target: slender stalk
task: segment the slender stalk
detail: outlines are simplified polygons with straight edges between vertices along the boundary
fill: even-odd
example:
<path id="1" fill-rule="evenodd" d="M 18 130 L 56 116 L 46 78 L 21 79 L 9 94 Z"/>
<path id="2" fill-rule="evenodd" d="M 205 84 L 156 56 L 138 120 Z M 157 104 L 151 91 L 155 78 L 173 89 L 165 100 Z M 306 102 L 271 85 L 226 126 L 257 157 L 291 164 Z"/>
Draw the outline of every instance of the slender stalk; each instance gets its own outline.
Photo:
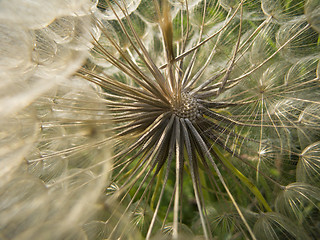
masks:
<path id="1" fill-rule="evenodd" d="M 264 207 L 268 212 L 272 212 L 272 210 L 263 196 L 256 186 L 253 184 L 251 180 L 250 180 L 241 173 L 220 151 L 217 147 L 213 145 L 212 148 L 217 155 L 218 155 L 220 159 L 223 163 L 234 175 L 238 177 L 241 182 L 245 184 L 252 193 L 256 196 L 258 200 Z"/>

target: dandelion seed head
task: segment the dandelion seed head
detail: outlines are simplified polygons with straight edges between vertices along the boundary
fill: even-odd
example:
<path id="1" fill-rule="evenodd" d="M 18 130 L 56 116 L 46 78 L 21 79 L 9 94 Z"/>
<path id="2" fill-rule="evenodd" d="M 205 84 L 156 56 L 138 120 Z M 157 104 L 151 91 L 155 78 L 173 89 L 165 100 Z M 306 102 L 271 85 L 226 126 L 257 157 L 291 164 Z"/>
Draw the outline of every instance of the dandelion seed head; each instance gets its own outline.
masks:
<path id="1" fill-rule="evenodd" d="M 267 221 L 259 220 L 259 211 L 273 212 L 274 206 L 270 197 L 267 201 L 257 188 L 267 188 L 270 183 L 279 188 L 295 180 L 296 167 L 299 160 L 299 150 L 317 139 L 316 134 L 310 135 L 311 128 L 316 128 L 318 101 L 313 108 L 306 101 L 315 95 L 309 92 L 308 87 L 316 91 L 314 76 L 318 49 L 315 32 L 307 22 L 300 4 L 285 5 L 280 1 L 267 1 L 143 1 L 132 11 L 133 2 L 122 1 L 116 2 L 112 1 L 101 7 L 102 15 L 107 13 L 111 20 L 98 22 L 102 33 L 100 39 L 94 39 L 92 61 L 98 65 L 96 69 L 85 66 L 79 72 L 80 76 L 100 86 L 106 91 L 105 97 L 115 123 L 116 155 L 114 182 L 118 188 L 107 196 L 117 196 L 120 202 L 128 204 L 126 212 L 131 212 L 137 222 L 137 226 L 148 239 L 159 229 L 165 232 L 166 223 L 172 221 L 172 238 L 178 238 L 181 223 L 188 223 L 184 216 L 189 214 L 182 206 L 187 178 L 192 186 L 193 198 L 199 215 L 197 221 L 201 234 L 208 239 L 216 233 L 223 235 L 233 231 L 234 236 L 244 232 L 254 238 L 260 234 L 251 230 L 261 222 L 269 232 L 276 228 L 276 233 L 266 232 L 266 236 L 288 236 L 293 232 L 288 220 L 281 221 L 289 231 L 281 232 L 283 227 L 269 222 L 277 221 L 279 213 L 269 214 Z M 211 226 L 206 204 L 212 193 L 227 206 L 226 196 L 231 199 L 235 210 L 231 215 L 226 209 L 221 215 L 221 224 L 217 226 L 227 229 L 221 232 Z M 233 200 L 232 193 L 236 188 L 235 184 L 248 186 L 238 192 L 249 191 L 248 198 L 259 199 L 259 204 L 246 205 L 254 213 L 249 217 Z M 141 215 L 141 208 L 151 210 L 149 219 Z M 237 195 L 239 202 L 246 203 L 245 199 Z M 160 213 L 160 209 L 166 209 L 166 214 Z M 158 216 L 162 221 L 162 228 L 158 222 Z"/>
<path id="2" fill-rule="evenodd" d="M 5 229 L 4 236 L 11 239 L 55 238 L 98 239 L 180 238 L 198 235 L 205 239 L 270 239 L 305 238 L 318 235 L 317 223 L 319 192 L 316 187 L 319 183 L 319 53 L 317 0 L 302 1 L 254 0 L 195 0 L 185 1 L 111 0 L 25 1 L 14 0 L 22 16 L 14 15 L 14 4 L 1 2 L 0 27 L 1 76 L 5 79 L 0 85 L 0 113 L 5 116 L 1 119 L 0 144 L 0 195 L 4 194 L 0 207 L 0 228 Z M 55 226 L 59 232 L 52 235 Z"/>

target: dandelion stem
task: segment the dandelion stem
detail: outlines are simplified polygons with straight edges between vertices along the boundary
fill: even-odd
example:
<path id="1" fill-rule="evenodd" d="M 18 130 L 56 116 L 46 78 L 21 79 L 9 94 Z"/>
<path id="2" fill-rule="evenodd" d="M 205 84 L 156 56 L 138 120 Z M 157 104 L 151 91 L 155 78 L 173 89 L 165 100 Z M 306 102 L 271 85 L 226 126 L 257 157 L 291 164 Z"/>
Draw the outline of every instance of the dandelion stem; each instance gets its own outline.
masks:
<path id="1" fill-rule="evenodd" d="M 225 166 L 235 175 L 240 179 L 240 181 L 244 183 L 249 189 L 257 198 L 258 200 L 264 207 L 268 212 L 272 212 L 272 210 L 263 196 L 256 186 L 235 167 L 219 150 L 216 146 L 212 146 L 212 148 L 214 151 L 219 157 Z"/>

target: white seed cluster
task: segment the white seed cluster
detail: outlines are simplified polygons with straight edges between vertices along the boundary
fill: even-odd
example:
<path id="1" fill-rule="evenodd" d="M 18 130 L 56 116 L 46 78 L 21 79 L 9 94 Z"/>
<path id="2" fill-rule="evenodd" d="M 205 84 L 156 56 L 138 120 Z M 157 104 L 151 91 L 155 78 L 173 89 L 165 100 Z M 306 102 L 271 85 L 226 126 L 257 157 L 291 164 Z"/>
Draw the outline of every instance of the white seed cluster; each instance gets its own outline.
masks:
<path id="1" fill-rule="evenodd" d="M 186 118 L 192 121 L 196 119 L 198 112 L 198 105 L 196 99 L 189 94 L 182 92 L 180 98 L 176 97 L 173 102 L 172 108 L 174 113 L 175 114 L 179 117 L 182 118 Z"/>

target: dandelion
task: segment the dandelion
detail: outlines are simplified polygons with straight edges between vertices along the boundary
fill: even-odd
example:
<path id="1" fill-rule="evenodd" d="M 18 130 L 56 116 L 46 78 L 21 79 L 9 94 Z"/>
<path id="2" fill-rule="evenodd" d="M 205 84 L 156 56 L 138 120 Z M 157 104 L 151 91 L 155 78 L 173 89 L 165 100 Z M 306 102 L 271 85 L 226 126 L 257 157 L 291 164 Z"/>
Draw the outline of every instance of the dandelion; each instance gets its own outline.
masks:
<path id="1" fill-rule="evenodd" d="M 103 35 L 100 39 L 94 38 L 94 46 L 90 62 L 98 65 L 93 69 L 85 66 L 79 70 L 78 75 L 104 89 L 104 97 L 114 123 L 115 148 L 113 182 L 120 186 L 112 195 L 125 205 L 125 213 L 133 213 L 135 223 L 148 239 L 160 229 L 164 230 L 170 224 L 172 238 L 177 239 L 185 224 L 193 225 L 188 212 L 193 211 L 185 199 L 191 196 L 186 191 L 192 191 L 201 228 L 200 232 L 207 239 L 220 234 L 213 225 L 208 209 L 218 203 L 232 204 L 234 217 L 228 218 L 225 226 L 230 236 L 257 239 L 272 239 L 292 236 L 298 238 L 303 231 L 297 235 L 288 214 L 275 205 L 275 197 L 289 184 L 306 179 L 300 175 L 306 175 L 317 182 L 318 174 L 315 166 L 312 174 L 307 167 L 300 167 L 310 155 L 300 150 L 319 139 L 318 113 L 314 110 L 318 108 L 319 80 L 318 74 L 319 50 L 316 13 L 304 8 L 304 2 L 256 1 L 100 1 L 97 23 Z M 244 209 L 251 210 L 253 221 L 248 221 Z M 314 5 L 311 0 L 306 6 Z M 261 226 L 266 226 L 263 234 Z M 108 62 L 100 66 L 100 62 Z"/>
<path id="2" fill-rule="evenodd" d="M 315 238 L 319 233 L 317 216 L 319 212 L 319 101 L 319 14 L 317 1 L 244 1 L 206 0 L 172 1 L 123 0 L 114 1 L 87 2 L 92 15 L 83 14 L 83 8 L 75 9 L 75 16 L 57 14 L 55 20 L 49 24 L 45 18 L 44 30 L 35 23 L 36 46 L 24 59 L 12 58 L 10 54 L 5 55 L 12 65 L 0 64 L 11 69 L 27 69 L 29 57 L 42 68 L 40 76 L 47 74 L 66 80 L 57 80 L 49 87 L 35 95 L 23 106 L 9 112 L 22 123 L 21 129 L 31 126 L 27 131 L 21 131 L 22 140 L 6 138 L 5 144 L 18 142 L 18 148 L 10 148 L 7 160 L 16 152 L 18 161 L 7 172 L 26 171 L 33 176 L 29 188 L 39 190 L 27 198 L 26 204 L 35 203 L 34 212 L 41 207 L 42 214 L 35 220 L 45 222 L 36 229 L 26 224 L 22 229 L 7 228 L 12 223 L 33 216 L 33 209 L 24 211 L 19 217 L 0 224 L 10 230 L 3 235 L 19 239 L 44 238 L 50 230 L 50 224 L 44 202 L 48 201 L 49 196 L 60 199 L 50 210 L 58 212 L 54 219 L 68 219 L 59 223 L 59 238 L 70 236 L 77 238 L 101 239 L 146 238 L 162 239 L 201 236 L 207 239 L 288 239 Z M 14 202 L 9 194 L 1 216 L 5 216 L 23 201 Z M 21 185 L 25 180 L 19 181 L 12 196 L 22 196 Z M 35 113 L 30 121 L 24 121 L 26 114 L 22 110 Z M 102 215 L 92 216 L 96 202 Z M 65 212 L 58 211 L 60 201 L 68 203 L 64 206 Z M 18 29 L 16 36 L 24 36 L 30 32 Z M 75 64 L 68 68 L 57 57 Z M 71 76 L 85 57 L 87 62 Z M 6 128 L 9 136 L 15 123 Z M 64 57 L 65 49 L 71 50 L 72 54 Z M 17 180 L 11 174 L 7 184 Z M 43 202 L 37 202 L 35 196 L 42 196 Z M 8 192 L 6 183 L 0 191 Z M 84 53 L 80 59 L 75 56 L 79 52 Z M 110 156 L 110 140 L 114 153 Z M 28 43 L 18 44 L 27 49 Z M 10 101 L 17 99 L 15 93 Z"/>

